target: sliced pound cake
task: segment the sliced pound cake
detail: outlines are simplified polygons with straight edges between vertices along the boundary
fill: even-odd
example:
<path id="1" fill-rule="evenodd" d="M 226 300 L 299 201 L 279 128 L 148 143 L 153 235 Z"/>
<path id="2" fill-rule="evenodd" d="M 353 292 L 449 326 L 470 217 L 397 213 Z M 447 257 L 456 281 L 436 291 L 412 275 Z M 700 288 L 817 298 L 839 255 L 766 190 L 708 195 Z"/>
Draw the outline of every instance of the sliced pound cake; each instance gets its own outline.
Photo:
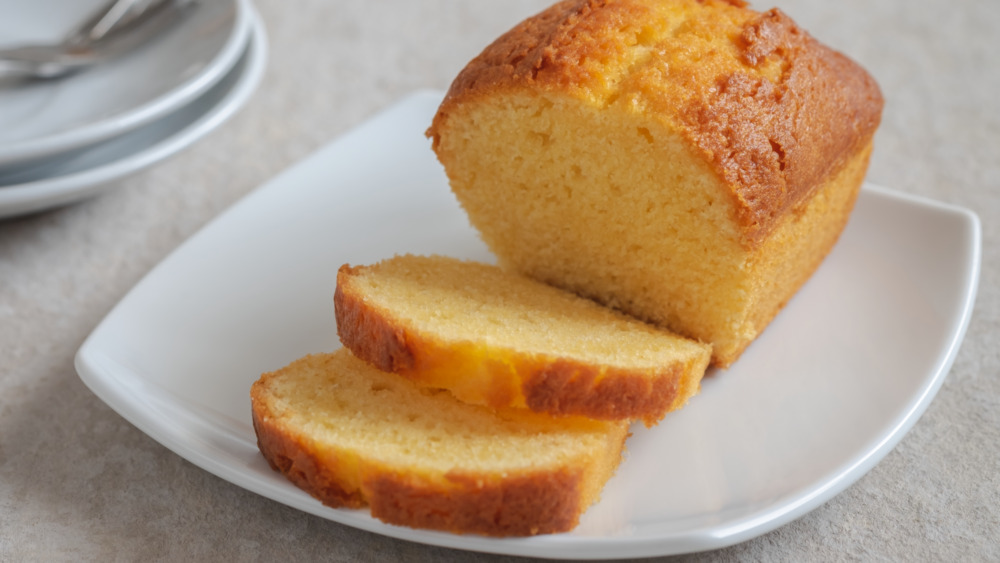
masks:
<path id="1" fill-rule="evenodd" d="M 452 84 L 427 133 L 456 196 L 484 240 L 504 266 L 599 301 L 713 346 L 713 364 L 728 367 L 765 327 L 823 260 L 843 229 L 865 174 L 884 100 L 875 82 L 859 65 L 812 38 L 779 10 L 757 13 L 740 0 L 571 0 L 560 2 L 504 34 L 465 67 Z"/>
<path id="2" fill-rule="evenodd" d="M 360 358 L 385 371 L 398 373 L 424 386 L 448 389 L 463 401 L 495 407 L 526 407 L 534 411 L 558 415 L 579 415 L 608 420 L 640 419 L 651 426 L 669 411 L 681 407 L 697 391 L 710 357 L 710 347 L 675 335 L 569 293 L 490 265 L 438 256 L 405 256 L 395 257 L 371 266 L 344 266 L 339 270 L 334 302 L 340 341 Z"/>
<path id="3" fill-rule="evenodd" d="M 335 507 L 361 507 L 369 504 L 372 516 L 396 525 L 493 536 L 518 536 L 560 532 L 573 528 L 618 466 L 627 434 L 627 425 L 572 417 L 551 418 L 524 410 L 494 410 L 461 402 L 445 391 L 421 388 L 399 376 L 385 373 L 354 357 L 347 349 L 330 354 L 307 356 L 275 372 L 264 374 L 251 388 L 253 422 L 261 452 L 273 468 L 327 505 Z"/>

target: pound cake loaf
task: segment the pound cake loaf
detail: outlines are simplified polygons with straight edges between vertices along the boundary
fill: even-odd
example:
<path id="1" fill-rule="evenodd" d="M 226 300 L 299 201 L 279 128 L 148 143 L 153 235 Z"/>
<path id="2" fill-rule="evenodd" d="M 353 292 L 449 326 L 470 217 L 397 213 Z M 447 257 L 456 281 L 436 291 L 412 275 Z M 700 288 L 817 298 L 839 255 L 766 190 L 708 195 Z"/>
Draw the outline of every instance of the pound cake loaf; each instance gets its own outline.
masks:
<path id="1" fill-rule="evenodd" d="M 261 452 L 273 468 L 330 507 L 368 507 L 374 517 L 395 525 L 495 536 L 520 536 L 567 531 L 575 527 L 581 514 L 593 503 L 620 462 L 627 429 L 624 423 L 601 422 L 577 417 L 554 418 L 520 410 L 497 411 L 460 402 L 445 391 L 421 388 L 399 376 L 379 371 L 342 348 L 333 354 L 305 356 L 278 371 L 264 374 L 251 388 L 253 422 Z"/>
<path id="2" fill-rule="evenodd" d="M 485 49 L 456 77 L 427 134 L 470 221 L 503 265 L 712 345 L 714 365 L 726 367 L 753 341 L 819 265 L 844 228 L 864 177 L 883 103 L 877 84 L 863 69 L 843 55 L 817 42 L 779 10 L 757 13 L 738 0 L 566 0 L 521 23 Z"/>
<path id="3" fill-rule="evenodd" d="M 334 302 L 340 341 L 358 357 L 385 371 L 398 373 L 424 386 L 448 389 L 465 402 L 495 407 L 516 407 L 556 415 L 579 415 L 608 420 L 642 420 L 650 427 L 669 411 L 682 407 L 697 391 L 710 358 L 710 347 L 654 327 L 570 293 L 490 265 L 446 257 L 404 255 L 369 266 L 343 266 L 338 273 Z"/>

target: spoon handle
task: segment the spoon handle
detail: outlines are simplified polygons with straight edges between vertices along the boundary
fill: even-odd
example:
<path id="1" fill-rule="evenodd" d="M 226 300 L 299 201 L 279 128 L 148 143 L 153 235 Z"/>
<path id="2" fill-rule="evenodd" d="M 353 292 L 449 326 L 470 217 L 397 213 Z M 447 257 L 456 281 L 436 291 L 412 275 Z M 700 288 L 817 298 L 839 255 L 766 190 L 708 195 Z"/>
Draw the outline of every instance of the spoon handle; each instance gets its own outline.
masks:
<path id="1" fill-rule="evenodd" d="M 78 26 L 62 43 L 68 47 L 79 48 L 92 45 L 109 38 L 137 21 L 151 16 L 166 5 L 178 0 L 111 0 Z"/>
<path id="2" fill-rule="evenodd" d="M 26 45 L 0 50 L 0 87 L 16 79 L 33 78 L 55 78 L 121 54 L 135 48 L 156 35 L 175 22 L 188 6 L 200 0 L 113 0 L 78 27 L 62 43 L 45 45 Z"/>

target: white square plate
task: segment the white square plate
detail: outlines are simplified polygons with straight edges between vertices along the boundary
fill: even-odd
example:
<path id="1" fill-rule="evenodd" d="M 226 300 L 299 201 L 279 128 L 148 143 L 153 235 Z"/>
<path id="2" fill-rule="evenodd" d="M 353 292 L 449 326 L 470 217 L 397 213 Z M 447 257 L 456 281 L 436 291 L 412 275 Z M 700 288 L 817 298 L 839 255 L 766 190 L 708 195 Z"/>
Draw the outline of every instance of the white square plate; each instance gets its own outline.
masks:
<path id="1" fill-rule="evenodd" d="M 493 258 L 467 223 L 423 134 L 440 100 L 441 92 L 424 92 L 413 95 L 269 182 L 206 226 L 146 276 L 97 327 L 79 351 L 75 364 L 82 379 L 102 400 L 151 437 L 202 468 L 251 491 L 330 520 L 393 537 L 461 549 L 556 558 L 600 558 L 662 555 L 718 548 L 760 535 L 805 514 L 849 486 L 889 452 L 926 409 L 952 364 L 969 321 L 979 273 L 980 225 L 973 212 L 867 185 L 839 244 L 814 276 L 735 366 L 705 380 L 701 394 L 652 429 L 636 426 L 623 464 L 573 533 L 528 538 L 497 539 L 415 530 L 382 524 L 363 510 L 331 509 L 320 504 L 270 469 L 257 450 L 250 417 L 248 387 L 264 371 L 276 369 L 303 355 L 338 348 L 332 301 L 337 268 L 343 263 L 366 264 L 400 253 L 437 253 L 486 261 Z"/>

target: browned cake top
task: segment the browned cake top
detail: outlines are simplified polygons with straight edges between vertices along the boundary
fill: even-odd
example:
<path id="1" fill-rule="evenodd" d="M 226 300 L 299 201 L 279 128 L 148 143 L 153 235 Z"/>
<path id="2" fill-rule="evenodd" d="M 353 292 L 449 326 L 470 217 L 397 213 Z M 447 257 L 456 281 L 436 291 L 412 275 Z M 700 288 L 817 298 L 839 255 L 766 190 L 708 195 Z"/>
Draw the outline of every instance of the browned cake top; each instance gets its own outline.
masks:
<path id="1" fill-rule="evenodd" d="M 514 91 L 559 92 L 587 101 L 597 107 L 620 107 L 667 124 L 684 134 L 732 189 L 738 221 L 749 242 L 758 241 L 772 231 L 782 214 L 810 195 L 819 182 L 870 141 L 879 123 L 883 101 L 875 81 L 855 62 L 816 41 L 777 8 L 762 14 L 749 10 L 741 0 L 566 0 L 527 20 L 499 38 L 458 74 L 428 133 L 436 141 L 449 113 L 458 105 L 490 94 Z"/>

